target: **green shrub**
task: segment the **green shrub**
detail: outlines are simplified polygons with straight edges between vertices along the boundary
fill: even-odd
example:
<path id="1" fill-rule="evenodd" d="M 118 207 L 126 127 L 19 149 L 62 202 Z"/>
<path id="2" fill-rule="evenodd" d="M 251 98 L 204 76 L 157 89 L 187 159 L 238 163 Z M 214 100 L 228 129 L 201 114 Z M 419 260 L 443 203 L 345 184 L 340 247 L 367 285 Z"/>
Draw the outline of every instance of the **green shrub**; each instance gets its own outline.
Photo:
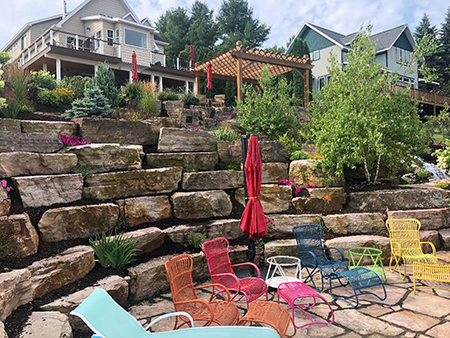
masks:
<path id="1" fill-rule="evenodd" d="M 74 101 L 72 105 L 72 109 L 66 111 L 64 115 L 65 118 L 70 119 L 84 117 L 98 117 L 103 118 L 110 117 L 112 111 L 111 107 L 108 102 L 107 98 L 103 95 L 102 91 L 94 83 L 86 89 L 86 90 L 84 99 Z"/>
<path id="2" fill-rule="evenodd" d="M 28 88 L 31 78 L 30 72 L 22 68 L 18 68 L 16 64 L 9 64 L 5 66 L 4 78 L 11 83 L 16 97 L 16 101 L 22 106 L 30 106 L 28 99 Z"/>
<path id="3" fill-rule="evenodd" d="M 211 131 L 216 136 L 219 141 L 235 141 L 240 139 L 240 135 L 237 132 L 230 128 L 224 127 Z"/>
<path id="4" fill-rule="evenodd" d="M 16 118 L 18 114 L 22 111 L 22 106 L 20 103 L 16 102 L 12 102 L 12 103 L 3 108 L 1 111 L 5 118 L 12 118 L 12 119 Z"/>
<path id="5" fill-rule="evenodd" d="M 31 80 L 30 85 L 34 86 L 38 88 L 50 90 L 55 90 L 57 87 L 57 82 L 54 75 L 52 75 L 49 71 L 45 71 L 41 70 L 42 71 L 35 72 L 31 72 Z"/>
<path id="6" fill-rule="evenodd" d="M 125 98 L 128 100 L 142 100 L 143 90 L 140 82 L 130 82 L 126 84 L 125 91 Z"/>
<path id="7" fill-rule="evenodd" d="M 185 105 L 198 105 L 200 104 L 200 100 L 194 95 L 192 93 L 188 93 L 183 95 L 182 100 L 183 101 Z"/>
<path id="8" fill-rule="evenodd" d="M 433 187 L 441 188 L 442 189 L 446 189 L 448 188 L 450 184 L 448 183 L 436 183 L 438 184 L 434 184 Z"/>
<path id="9" fill-rule="evenodd" d="M 306 151 L 302 150 L 299 150 L 295 151 L 289 156 L 290 160 L 295 161 L 293 160 L 298 160 L 309 159 L 310 157 L 310 156 Z"/>
<path id="10" fill-rule="evenodd" d="M 424 179 L 427 178 L 429 174 L 427 170 L 423 168 L 420 168 L 416 170 L 416 174 L 420 179 Z"/>
<path id="11" fill-rule="evenodd" d="M 437 166 L 441 168 L 442 169 L 446 169 L 450 168 L 450 147 L 446 147 L 448 148 L 438 150 L 431 154 L 437 158 Z"/>
<path id="12" fill-rule="evenodd" d="M 73 90 L 65 88 L 58 88 L 54 90 L 54 91 L 58 97 L 59 101 L 59 104 L 67 105 L 71 104 L 74 100 L 75 98 L 75 94 Z"/>
<path id="13" fill-rule="evenodd" d="M 178 96 L 175 92 L 166 90 L 159 93 L 158 98 L 161 102 L 166 101 L 175 101 L 179 100 L 179 98 Z"/>
<path id="14" fill-rule="evenodd" d="M 141 85 L 142 95 L 140 105 L 142 111 L 146 114 L 151 115 L 149 116 L 154 116 L 158 115 L 158 103 L 156 97 L 156 93 L 157 89 L 155 84 L 151 82 L 142 82 Z"/>
<path id="15" fill-rule="evenodd" d="M 197 249 L 201 249 L 204 242 L 205 242 L 206 238 L 205 234 L 196 235 L 193 233 L 191 233 L 189 237 L 182 243 L 184 247 L 190 247 L 190 246 Z"/>
<path id="16" fill-rule="evenodd" d="M 59 96 L 55 91 L 51 90 L 47 90 L 45 91 L 39 92 L 38 97 L 39 102 L 44 105 L 49 106 L 56 106 L 60 104 L 60 100 Z"/>
<path id="17" fill-rule="evenodd" d="M 83 178 L 85 178 L 89 176 L 97 173 L 95 170 L 89 169 L 85 167 L 81 167 L 77 166 L 72 169 L 72 172 L 76 174 L 82 174 Z"/>
<path id="18" fill-rule="evenodd" d="M 231 170 L 240 171 L 242 170 L 241 165 L 241 163 L 219 163 L 218 167 L 219 167 L 220 170 Z"/>
<path id="19" fill-rule="evenodd" d="M 110 267 L 119 269 L 133 262 L 137 251 L 133 238 L 125 237 L 123 233 L 119 234 L 115 231 L 114 236 L 108 236 L 104 233 L 94 239 L 90 239 L 89 242 L 97 258 L 96 261 L 100 263 L 104 267 Z"/>
<path id="20" fill-rule="evenodd" d="M 7 52 L 0 51 L 0 65 L 6 64 L 7 61 L 10 60 L 11 56 L 11 54 Z"/>
<path id="21" fill-rule="evenodd" d="M 115 76 L 113 71 L 109 68 L 108 64 L 104 63 L 99 66 L 93 81 L 107 99 L 109 103 L 112 107 L 117 107 L 119 104 L 119 97 L 120 93 L 119 89 L 115 85 Z"/>
<path id="22" fill-rule="evenodd" d="M 60 81 L 59 86 L 61 88 L 66 88 L 72 90 L 75 94 L 75 99 L 82 99 L 87 86 L 92 80 L 91 78 L 77 75 L 78 76 L 66 77 L 65 77 Z"/>

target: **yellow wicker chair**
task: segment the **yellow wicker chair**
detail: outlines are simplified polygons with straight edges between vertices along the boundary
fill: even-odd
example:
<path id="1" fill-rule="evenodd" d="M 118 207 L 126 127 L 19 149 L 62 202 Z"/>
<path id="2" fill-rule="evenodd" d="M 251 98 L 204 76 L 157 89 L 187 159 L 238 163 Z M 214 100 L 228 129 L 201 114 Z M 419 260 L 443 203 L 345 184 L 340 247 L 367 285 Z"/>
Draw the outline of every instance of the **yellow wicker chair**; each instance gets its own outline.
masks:
<path id="1" fill-rule="evenodd" d="M 435 246 L 430 242 L 420 242 L 419 231 L 421 224 L 417 219 L 388 219 L 386 222 L 386 226 L 389 232 L 390 240 L 391 254 L 389 266 L 392 273 L 398 268 L 401 278 L 405 279 L 407 266 L 412 267 L 414 262 L 419 262 L 429 264 L 437 264 L 436 251 Z M 431 246 L 433 253 L 431 254 L 425 254 L 422 250 L 422 244 L 427 244 Z M 403 263 L 403 273 L 401 272 L 400 263 Z M 392 267 L 394 261 L 394 267 Z"/>
<path id="2" fill-rule="evenodd" d="M 450 283 L 450 265 L 428 264 L 417 262 L 413 262 L 413 276 L 414 294 L 416 294 L 416 289 L 421 288 L 430 288 L 439 289 L 443 290 L 450 291 L 450 284 L 446 288 L 444 283 Z M 428 285 L 420 286 L 416 285 L 418 280 L 426 281 L 430 282 L 434 282 L 434 285 Z"/>

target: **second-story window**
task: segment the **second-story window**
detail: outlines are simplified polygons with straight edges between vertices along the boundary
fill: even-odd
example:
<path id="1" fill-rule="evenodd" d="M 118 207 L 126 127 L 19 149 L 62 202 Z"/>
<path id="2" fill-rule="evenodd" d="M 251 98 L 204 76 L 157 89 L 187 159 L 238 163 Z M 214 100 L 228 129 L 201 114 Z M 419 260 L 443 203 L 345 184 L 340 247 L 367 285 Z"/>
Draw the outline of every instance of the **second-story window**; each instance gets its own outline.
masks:
<path id="1" fill-rule="evenodd" d="M 411 60 L 410 52 L 401 48 L 397 47 L 396 48 L 396 59 L 397 63 L 402 63 L 400 64 L 409 63 Z"/>
<path id="2" fill-rule="evenodd" d="M 147 34 L 125 28 L 125 44 L 133 46 L 142 48 L 147 49 Z"/>
<path id="3" fill-rule="evenodd" d="M 21 48 L 22 50 L 26 48 L 27 46 L 27 37 L 25 34 L 23 37 L 22 35 L 21 42 Z"/>
<path id="4" fill-rule="evenodd" d="M 108 46 L 113 46 L 114 40 L 114 31 L 112 30 L 107 30 L 107 42 Z"/>
<path id="5" fill-rule="evenodd" d="M 120 33 L 119 29 L 116 29 L 115 34 L 115 40 L 116 44 L 119 44 L 120 42 L 120 35 L 119 31 Z"/>
<path id="6" fill-rule="evenodd" d="M 102 37 L 102 35 L 101 31 L 98 31 L 95 36 L 96 40 L 95 41 L 95 45 L 96 49 L 99 49 L 100 45 L 100 41 Z"/>
<path id="7" fill-rule="evenodd" d="M 312 61 L 319 60 L 320 58 L 320 50 L 317 50 L 313 52 L 312 55 Z"/>

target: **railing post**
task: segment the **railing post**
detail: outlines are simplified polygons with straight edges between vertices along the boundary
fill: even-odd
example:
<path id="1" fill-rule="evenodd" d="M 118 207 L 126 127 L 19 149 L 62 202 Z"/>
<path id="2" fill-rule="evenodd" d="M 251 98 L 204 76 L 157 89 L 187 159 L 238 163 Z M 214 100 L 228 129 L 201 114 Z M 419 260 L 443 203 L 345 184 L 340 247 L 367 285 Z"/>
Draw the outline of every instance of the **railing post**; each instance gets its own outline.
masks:
<path id="1" fill-rule="evenodd" d="M 166 56 L 164 53 L 163 58 L 163 67 L 166 67 Z"/>
<path id="2" fill-rule="evenodd" d="M 75 44 L 76 50 L 79 50 L 79 42 L 78 35 L 75 35 Z"/>
<path id="3" fill-rule="evenodd" d="M 28 51 L 28 60 L 30 60 L 31 56 L 31 51 L 29 46 Z"/>
<path id="4" fill-rule="evenodd" d="M 42 50 L 46 49 L 45 48 L 45 36 L 42 36 L 41 43 L 42 41 Z"/>
<path id="5" fill-rule="evenodd" d="M 36 41 L 35 43 L 35 55 L 39 54 L 38 53 L 38 45 Z"/>
<path id="6" fill-rule="evenodd" d="M 177 58 L 177 70 L 181 69 L 180 68 L 180 61 L 178 56 Z"/>
<path id="7" fill-rule="evenodd" d="M 102 40 L 99 40 L 99 52 L 98 50 L 99 54 L 103 54 L 103 50 L 101 49 L 103 49 L 103 45 Z"/>
<path id="8" fill-rule="evenodd" d="M 22 65 L 26 64 L 25 63 L 25 56 L 23 52 L 22 54 Z"/>
<path id="9" fill-rule="evenodd" d="M 118 55 L 119 53 L 118 57 L 121 58 L 122 58 L 122 48 L 120 43 L 118 46 Z"/>
<path id="10" fill-rule="evenodd" d="M 53 45 L 54 43 L 54 37 L 53 30 L 50 30 L 50 45 Z"/>

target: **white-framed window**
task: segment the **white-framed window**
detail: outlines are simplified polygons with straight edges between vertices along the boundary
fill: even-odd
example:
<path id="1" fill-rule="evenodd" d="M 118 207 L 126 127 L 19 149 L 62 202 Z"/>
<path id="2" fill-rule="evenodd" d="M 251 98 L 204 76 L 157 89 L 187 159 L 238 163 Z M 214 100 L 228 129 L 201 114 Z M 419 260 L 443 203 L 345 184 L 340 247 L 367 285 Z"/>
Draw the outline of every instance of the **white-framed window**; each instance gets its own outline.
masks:
<path id="1" fill-rule="evenodd" d="M 396 62 L 401 64 L 408 63 L 411 61 L 411 57 L 410 52 L 404 49 L 397 47 L 396 48 Z"/>
<path id="2" fill-rule="evenodd" d="M 95 48 L 98 49 L 99 49 L 100 45 L 100 41 L 102 38 L 102 33 L 103 32 L 99 31 L 95 34 L 96 41 L 95 39 Z"/>
<path id="3" fill-rule="evenodd" d="M 396 84 L 400 86 L 407 87 L 409 85 L 413 86 L 414 88 L 415 82 L 414 78 L 403 76 L 396 81 Z"/>
<path id="4" fill-rule="evenodd" d="M 23 37 L 22 35 L 21 42 L 21 49 L 24 50 L 27 46 L 27 37 L 25 34 Z"/>
<path id="5" fill-rule="evenodd" d="M 319 60 L 320 58 L 320 50 L 317 50 L 313 52 L 312 55 L 312 61 Z"/>
<path id="6" fill-rule="evenodd" d="M 144 33 L 125 28 L 125 44 L 136 47 L 147 49 L 147 33 Z"/>
<path id="7" fill-rule="evenodd" d="M 113 46 L 114 42 L 114 31 L 112 30 L 107 30 L 107 42 L 108 46 Z"/>
<path id="8" fill-rule="evenodd" d="M 116 44 L 119 44 L 120 42 L 120 30 L 118 29 L 116 29 L 115 34 L 115 40 Z"/>
<path id="9" fill-rule="evenodd" d="M 324 86 L 325 88 L 326 82 L 326 77 L 320 77 L 319 80 L 319 90 L 321 90 Z"/>

